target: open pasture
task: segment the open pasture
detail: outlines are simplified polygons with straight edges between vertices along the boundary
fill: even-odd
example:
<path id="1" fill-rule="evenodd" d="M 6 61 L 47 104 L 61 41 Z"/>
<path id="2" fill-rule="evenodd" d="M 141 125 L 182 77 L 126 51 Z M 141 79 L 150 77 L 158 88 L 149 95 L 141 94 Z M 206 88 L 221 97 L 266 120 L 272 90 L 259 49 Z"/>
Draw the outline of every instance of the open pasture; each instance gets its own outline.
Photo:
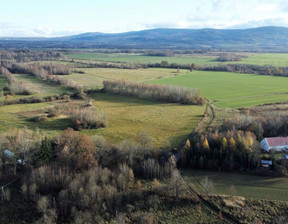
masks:
<path id="1" fill-rule="evenodd" d="M 66 93 L 69 94 L 75 92 L 69 88 L 61 86 L 61 85 L 55 83 L 42 80 L 31 75 L 25 74 L 16 74 L 12 76 L 14 76 L 16 80 L 22 81 L 24 84 L 26 86 L 35 94 L 42 96 L 46 96 L 59 95 Z"/>
<path id="2" fill-rule="evenodd" d="M 137 98 L 105 94 L 101 94 L 92 94 L 90 97 L 94 100 L 93 103 L 98 109 L 107 113 L 109 126 L 105 128 L 94 130 L 85 130 L 84 133 L 101 135 L 106 138 L 106 139 L 115 143 L 128 139 L 135 139 L 140 131 L 147 131 L 155 141 L 155 146 L 163 146 L 168 142 L 173 146 L 178 146 L 180 142 L 184 141 L 193 130 L 193 129 L 201 119 L 204 113 L 205 106 L 196 106 L 161 103 Z"/>
<path id="3" fill-rule="evenodd" d="M 40 122 L 30 121 L 33 116 L 35 110 L 35 114 L 42 112 L 38 112 L 44 110 L 52 106 L 50 103 L 38 103 L 36 104 L 20 104 L 1 106 L 0 109 L 0 132 L 7 131 L 14 128 L 22 128 L 25 126 L 29 128 L 34 130 L 38 128 L 43 131 L 54 132 L 60 131 L 64 130 L 70 126 L 70 122 L 68 122 L 66 117 L 49 118 L 48 121 Z M 20 115 L 22 113 L 26 112 L 29 111 L 26 116 Z"/>
<path id="4" fill-rule="evenodd" d="M 238 108 L 254 106 L 263 104 L 281 102 L 288 102 L 288 78 L 284 77 L 247 74 L 224 72 L 202 71 L 195 71 L 180 76 L 161 79 L 157 80 L 149 81 L 149 83 L 171 85 L 181 86 L 189 88 L 199 88 L 201 95 L 202 95 L 214 101 L 215 105 L 217 106 L 233 108 Z"/>
<path id="5" fill-rule="evenodd" d="M 169 63 L 185 64 L 189 64 L 193 63 L 197 65 L 213 64 L 217 64 L 220 63 L 215 59 L 218 58 L 214 56 L 194 55 L 188 55 L 183 56 L 183 55 L 167 57 L 165 56 L 147 56 L 139 54 L 124 54 L 116 53 L 112 54 L 104 53 L 77 53 L 79 54 L 74 54 L 66 55 L 69 57 L 74 59 L 91 60 L 99 61 L 116 62 L 122 62 L 137 63 L 142 64 L 155 63 L 159 63 L 163 61 L 167 61 Z"/>
<path id="6" fill-rule="evenodd" d="M 147 80 L 159 79 L 161 78 L 173 76 L 186 73 L 188 72 L 188 70 L 180 69 L 178 73 L 176 69 L 164 69 L 160 68 L 146 69 L 125 69 L 103 68 L 81 68 L 80 70 L 86 73 L 84 74 L 74 73 L 64 77 L 70 79 L 77 82 L 81 84 L 87 88 L 98 88 L 103 86 L 103 80 L 124 80 L 128 81 L 139 82 Z"/>
<path id="7" fill-rule="evenodd" d="M 209 194 L 223 195 L 227 195 L 242 196 L 248 199 L 262 199 L 282 201 L 288 201 L 288 179 L 284 177 L 274 177 L 260 176 L 252 175 L 211 171 L 191 170 L 181 170 L 182 174 L 184 178 L 187 182 L 192 184 L 197 190 L 204 194 L 207 189 Z M 207 176 L 210 183 L 208 188 L 203 182 L 203 181 Z"/>

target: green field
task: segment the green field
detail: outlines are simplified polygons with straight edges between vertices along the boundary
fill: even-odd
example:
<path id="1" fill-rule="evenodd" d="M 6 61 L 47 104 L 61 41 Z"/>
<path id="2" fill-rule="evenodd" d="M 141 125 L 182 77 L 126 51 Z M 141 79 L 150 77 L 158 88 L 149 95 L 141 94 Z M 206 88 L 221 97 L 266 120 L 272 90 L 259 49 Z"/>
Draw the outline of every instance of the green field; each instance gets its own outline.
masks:
<path id="1" fill-rule="evenodd" d="M 69 127 L 70 123 L 68 122 L 66 117 L 50 118 L 44 122 L 38 122 L 30 121 L 30 119 L 34 115 L 28 116 L 19 115 L 19 113 L 29 111 L 32 115 L 31 111 L 37 111 L 53 106 L 48 103 L 39 103 L 37 104 L 19 104 L 3 106 L 0 107 L 0 132 L 7 131 L 11 129 L 17 128 L 21 128 L 25 126 L 31 129 L 36 130 L 34 129 L 39 128 L 43 131 L 53 132 L 62 131 Z"/>
<path id="2" fill-rule="evenodd" d="M 163 56 L 159 57 L 160 56 L 147 56 L 139 54 L 119 54 L 113 53 L 115 54 L 97 53 L 80 53 L 78 54 L 74 54 L 66 55 L 69 57 L 74 59 L 91 60 L 99 61 L 116 62 L 127 62 L 144 64 L 151 63 L 159 63 L 162 61 L 166 61 L 169 63 L 188 64 L 195 63 L 196 65 L 213 64 L 218 64 L 219 62 L 215 61 L 217 57 L 213 56 L 205 56 L 201 55 L 185 56 L 180 55 L 180 56 L 167 57 Z"/>
<path id="3" fill-rule="evenodd" d="M 207 177 L 213 183 L 211 189 L 210 193 L 218 195 L 229 195 L 242 196 L 248 199 L 264 199 L 271 200 L 288 201 L 288 179 L 284 177 L 270 177 L 264 176 L 248 175 L 233 173 L 229 173 L 212 171 L 190 170 L 181 170 L 182 173 L 185 180 L 193 185 L 199 192 L 205 193 L 205 187 L 203 187 L 203 180 Z"/>
<path id="4" fill-rule="evenodd" d="M 178 73 L 176 69 L 151 68 L 153 69 L 126 69 L 104 68 L 80 68 L 81 71 L 85 72 L 85 74 L 74 73 L 64 77 L 70 79 L 77 82 L 81 84 L 87 88 L 93 88 L 102 87 L 103 80 L 114 80 L 116 79 L 130 81 L 137 81 L 135 82 L 141 81 L 157 79 L 187 73 L 189 70 L 180 69 Z"/>
<path id="5" fill-rule="evenodd" d="M 105 94 L 94 94 L 90 97 L 94 99 L 93 104 L 102 111 L 107 112 L 109 126 L 102 129 L 82 131 L 85 133 L 103 135 L 108 140 L 114 142 L 119 142 L 126 139 L 135 139 L 140 131 L 147 131 L 155 141 L 155 146 L 162 146 L 169 142 L 170 142 L 172 146 L 178 146 L 181 141 L 184 141 L 193 130 L 202 117 L 206 106 L 196 106 L 172 104 L 164 104 L 157 102 L 129 97 Z"/>
<path id="6" fill-rule="evenodd" d="M 194 71 L 194 72 L 175 77 L 161 79 L 157 80 L 149 81 L 149 83 L 181 86 L 189 88 L 199 88 L 201 95 L 202 95 L 214 101 L 217 106 L 233 108 L 249 107 L 267 103 L 286 102 L 288 101 L 288 78 L 284 77 L 270 76 L 249 74 L 245 74 L 224 72 L 198 71 Z"/>
<path id="7" fill-rule="evenodd" d="M 34 94 L 38 95 L 43 96 L 60 95 L 66 93 L 73 93 L 74 91 L 69 88 L 61 86 L 58 84 L 51 82 L 45 81 L 30 75 L 22 74 L 16 74 L 12 76 L 14 76 L 16 80 L 22 81 Z"/>
<path id="8" fill-rule="evenodd" d="M 192 106 L 172 104 L 163 104 L 135 98 L 103 94 L 94 94 L 90 97 L 94 99 L 93 104 L 100 110 L 104 112 L 108 115 L 108 128 L 84 130 L 82 132 L 91 135 L 97 134 L 103 136 L 108 140 L 115 143 L 129 139 L 136 139 L 139 132 L 144 131 L 148 132 L 153 139 L 155 146 L 160 147 L 169 143 L 173 146 L 178 146 L 180 142 L 184 141 L 203 116 L 205 106 Z M 0 107 L 0 131 L 6 131 L 16 127 L 22 127 L 26 126 L 31 129 L 39 128 L 41 130 L 48 133 L 59 133 L 72 125 L 66 115 L 55 118 L 48 118 L 48 121 L 40 122 L 35 122 L 30 120 L 33 116 L 44 113 L 47 108 L 53 105 L 50 103 L 39 103 L 37 104 L 23 104 L 9 105 Z"/>
<path id="9" fill-rule="evenodd" d="M 274 54 L 270 53 L 272 54 L 259 54 L 253 55 L 249 57 L 245 58 L 241 61 L 237 62 L 230 62 L 228 63 L 235 64 L 233 63 L 244 64 L 263 65 L 270 65 L 278 67 L 287 67 L 288 65 L 288 54 Z"/>

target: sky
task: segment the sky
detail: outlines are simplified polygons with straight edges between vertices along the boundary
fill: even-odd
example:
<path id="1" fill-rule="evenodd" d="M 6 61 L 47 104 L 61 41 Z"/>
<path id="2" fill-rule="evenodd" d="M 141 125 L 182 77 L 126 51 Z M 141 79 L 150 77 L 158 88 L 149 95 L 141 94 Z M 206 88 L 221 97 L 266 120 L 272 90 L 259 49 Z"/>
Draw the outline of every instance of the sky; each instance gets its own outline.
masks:
<path id="1" fill-rule="evenodd" d="M 182 28 L 197 29 L 201 28 L 232 29 L 253 28 L 261 26 L 281 26 L 288 27 L 288 0 L 0 0 L 0 36 L 5 37 L 47 37 L 66 36 L 89 32 L 117 33 L 157 28 Z"/>

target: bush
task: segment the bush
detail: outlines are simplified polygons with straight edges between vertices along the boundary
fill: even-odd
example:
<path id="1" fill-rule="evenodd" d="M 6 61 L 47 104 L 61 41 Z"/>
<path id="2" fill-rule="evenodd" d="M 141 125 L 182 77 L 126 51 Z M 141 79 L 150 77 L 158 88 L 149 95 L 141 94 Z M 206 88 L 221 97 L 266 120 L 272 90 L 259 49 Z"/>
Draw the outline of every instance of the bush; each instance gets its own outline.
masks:
<path id="1" fill-rule="evenodd" d="M 32 121 L 39 122 L 44 122 L 48 120 L 47 115 L 48 114 L 42 114 L 37 116 L 36 116 L 32 118 Z"/>
<path id="2" fill-rule="evenodd" d="M 51 117 L 55 117 L 59 116 L 59 112 L 54 106 L 53 108 L 49 108 L 47 112 L 49 114 L 46 116 Z"/>
<path id="3" fill-rule="evenodd" d="M 106 127 L 108 122 L 106 114 L 97 110 L 98 109 L 90 108 L 84 108 L 80 109 L 76 109 L 71 111 L 70 113 L 70 117 L 73 123 L 76 130 L 87 129 L 95 128 L 99 128 Z"/>

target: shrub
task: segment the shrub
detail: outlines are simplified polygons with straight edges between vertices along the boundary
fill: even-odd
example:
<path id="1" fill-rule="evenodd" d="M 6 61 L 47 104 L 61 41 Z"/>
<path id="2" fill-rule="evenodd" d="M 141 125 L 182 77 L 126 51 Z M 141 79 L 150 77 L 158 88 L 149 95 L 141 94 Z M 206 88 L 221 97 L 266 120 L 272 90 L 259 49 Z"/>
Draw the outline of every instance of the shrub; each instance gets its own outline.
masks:
<path id="1" fill-rule="evenodd" d="M 54 106 L 53 108 L 49 108 L 47 112 L 49 114 L 46 116 L 51 117 L 55 117 L 59 116 L 59 112 Z"/>
<path id="2" fill-rule="evenodd" d="M 36 116 L 32 118 L 32 121 L 39 122 L 43 122 L 48 121 L 47 114 L 43 114 Z"/>
<path id="3" fill-rule="evenodd" d="M 105 113 L 101 112 L 96 109 L 92 108 L 83 108 L 81 109 L 75 109 L 70 112 L 70 117 L 73 123 L 76 130 L 87 129 L 95 128 L 99 128 L 106 127 L 108 122 L 107 121 L 107 117 Z"/>

